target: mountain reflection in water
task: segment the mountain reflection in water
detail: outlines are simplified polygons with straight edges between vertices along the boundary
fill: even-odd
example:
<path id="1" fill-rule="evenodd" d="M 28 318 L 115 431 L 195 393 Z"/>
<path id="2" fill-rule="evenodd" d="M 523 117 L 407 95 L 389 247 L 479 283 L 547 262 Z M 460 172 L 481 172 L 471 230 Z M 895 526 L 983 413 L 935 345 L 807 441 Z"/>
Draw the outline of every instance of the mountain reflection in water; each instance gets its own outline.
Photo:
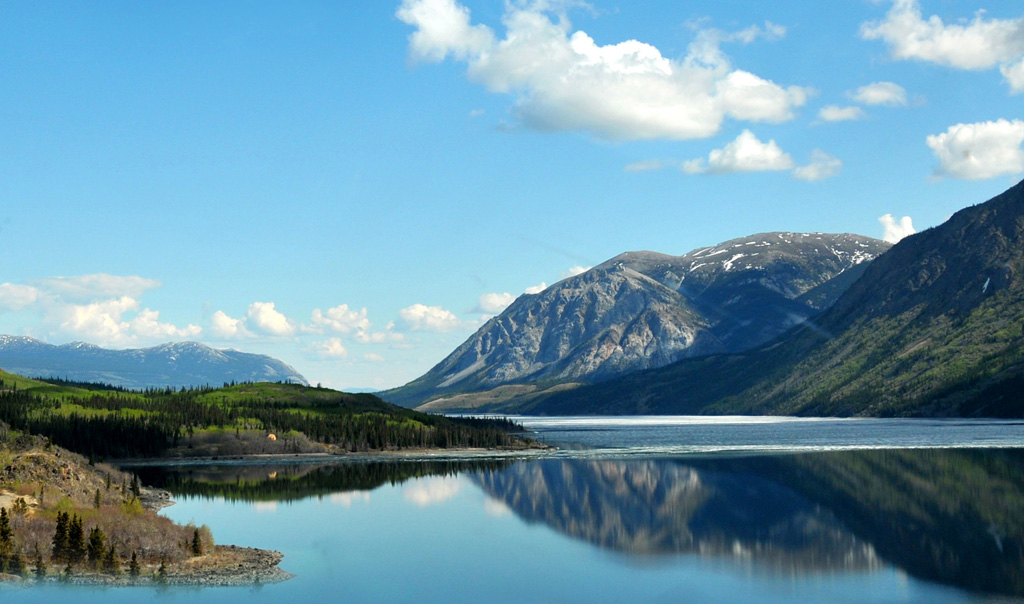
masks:
<path id="1" fill-rule="evenodd" d="M 144 478 L 175 493 L 252 501 L 293 500 L 355 490 L 364 491 L 418 477 L 463 475 L 526 522 L 545 525 L 564 535 L 625 556 L 660 557 L 684 555 L 711 556 L 766 571 L 791 574 L 865 572 L 891 564 L 918 578 L 978 592 L 1022 596 L 1024 588 L 1024 450 L 916 450 L 904 449 L 743 457 L 625 460 L 551 458 L 519 461 L 367 462 L 328 465 L 232 466 L 147 469 Z"/>

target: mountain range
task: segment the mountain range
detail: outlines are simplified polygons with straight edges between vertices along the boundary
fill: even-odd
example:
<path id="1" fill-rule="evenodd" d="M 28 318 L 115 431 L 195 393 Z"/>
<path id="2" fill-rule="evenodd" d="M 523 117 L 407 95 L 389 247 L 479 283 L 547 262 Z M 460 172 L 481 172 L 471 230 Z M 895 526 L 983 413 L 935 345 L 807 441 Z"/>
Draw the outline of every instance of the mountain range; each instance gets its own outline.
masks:
<path id="1" fill-rule="evenodd" d="M 742 351 L 764 343 L 829 307 L 863 272 L 869 263 L 891 245 L 883 241 L 850 234 L 763 233 L 673 256 L 647 251 L 623 253 L 581 274 L 558 282 L 540 293 L 522 295 L 424 376 L 402 387 L 382 394 L 388 401 L 412 407 L 429 402 L 428 409 L 472 407 L 522 399 L 584 383 L 596 383 L 643 370 L 665 366 L 685 358 Z"/>
<path id="2" fill-rule="evenodd" d="M 55 346 L 29 337 L 0 335 L 0 367 L 9 372 L 29 377 L 58 378 L 71 381 L 101 383 L 133 389 L 142 389 L 150 387 L 219 385 L 230 382 L 281 381 L 309 385 L 298 371 L 281 361 L 268 356 L 213 348 L 194 342 L 170 343 L 142 349 L 111 350 L 81 342 Z"/>
<path id="3" fill-rule="evenodd" d="M 555 414 L 604 413 L 864 415 L 881 416 L 985 416 L 1020 417 L 1024 410 L 1024 295 L 1024 181 L 987 202 L 960 210 L 943 224 L 904 239 L 869 264 L 861 276 L 827 310 L 793 328 L 771 342 L 741 353 L 709 355 L 623 376 L 594 385 L 544 393 L 520 404 L 492 405 L 483 409 Z"/>

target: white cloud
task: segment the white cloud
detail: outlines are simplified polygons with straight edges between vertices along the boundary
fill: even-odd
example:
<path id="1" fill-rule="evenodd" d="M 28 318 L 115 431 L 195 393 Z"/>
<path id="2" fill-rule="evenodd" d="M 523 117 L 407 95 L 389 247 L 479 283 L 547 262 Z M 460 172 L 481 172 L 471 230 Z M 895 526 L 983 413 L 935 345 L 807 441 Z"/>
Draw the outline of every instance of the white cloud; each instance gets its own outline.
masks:
<path id="1" fill-rule="evenodd" d="M 717 97 L 728 109 L 729 114 L 736 119 L 751 121 L 762 121 L 778 123 L 790 120 L 795 116 L 795 109 L 805 104 L 809 91 L 799 87 L 782 88 L 772 82 L 745 71 L 734 70 L 716 83 Z"/>
<path id="2" fill-rule="evenodd" d="M 1024 121 L 1000 119 L 995 121 L 967 124 L 957 124 L 948 128 L 945 133 L 928 136 L 926 141 L 940 162 L 937 174 L 963 179 L 985 179 L 1007 174 L 1024 173 Z"/>
<path id="3" fill-rule="evenodd" d="M 863 86 L 850 93 L 850 97 L 863 104 L 870 105 L 897 106 L 906 106 L 908 103 L 908 98 L 906 90 L 902 87 L 892 82 L 875 82 L 870 84 Z"/>
<path id="4" fill-rule="evenodd" d="M 977 12 L 972 21 L 949 25 L 936 15 L 924 20 L 918 0 L 895 0 L 884 20 L 862 24 L 861 35 L 866 39 L 884 41 L 889 47 L 891 55 L 898 60 L 915 59 L 964 70 L 982 70 L 999 66 L 1015 91 L 1021 90 L 1015 84 L 1011 65 L 1024 57 L 1024 17 L 1017 19 L 986 19 L 983 11 Z"/>
<path id="5" fill-rule="evenodd" d="M 0 310 L 11 310 L 15 311 L 20 310 L 32 305 L 37 302 L 40 296 L 40 291 L 36 288 L 31 286 L 8 283 L 2 283 L 0 286 Z"/>
<path id="6" fill-rule="evenodd" d="M 469 77 L 492 92 L 517 95 L 515 113 L 522 123 L 535 129 L 586 131 L 600 137 L 614 139 L 690 139 L 716 135 L 724 119 L 777 122 L 789 120 L 805 102 L 809 90 L 794 86 L 786 87 L 734 67 L 718 46 L 727 41 L 751 42 L 758 38 L 775 39 L 785 34 L 785 28 L 769 23 L 729 35 L 712 29 L 699 32 L 683 59 L 666 59 L 656 47 L 636 40 L 600 46 L 583 31 L 571 32 L 571 24 L 563 13 L 552 21 L 549 3 L 508 2 L 504 16 L 505 38 L 500 40 L 488 26 L 471 24 L 469 10 L 453 0 L 404 0 L 395 16 L 416 29 L 410 37 L 410 53 L 417 60 L 439 61 L 449 57 L 467 63 Z"/>
<path id="7" fill-rule="evenodd" d="M 325 329 L 339 333 L 346 334 L 353 332 L 364 332 L 370 330 L 371 324 L 368 318 L 368 312 L 365 307 L 359 310 L 350 309 L 346 303 L 329 309 L 325 312 L 318 308 L 312 311 L 311 321 L 314 329 Z"/>
<path id="8" fill-rule="evenodd" d="M 533 295 L 534 294 L 538 294 L 544 291 L 548 286 L 545 281 L 540 283 L 534 286 L 527 287 L 524 291 L 524 293 Z"/>
<path id="9" fill-rule="evenodd" d="M 318 354 L 325 357 L 338 358 L 347 358 L 348 352 L 344 346 L 340 338 L 333 337 L 324 341 L 314 342 L 314 348 Z"/>
<path id="10" fill-rule="evenodd" d="M 119 298 L 93 302 L 86 304 L 63 304 L 52 307 L 50 312 L 58 319 L 60 330 L 100 346 L 125 346 L 137 343 L 140 338 L 145 341 L 162 340 L 169 338 L 193 338 L 202 334 L 202 329 L 195 324 L 180 328 L 172 324 L 159 321 L 159 311 L 154 311 L 148 308 L 141 309 L 138 301 L 130 297 L 124 296 Z M 129 318 L 124 315 L 136 311 L 135 317 Z"/>
<path id="11" fill-rule="evenodd" d="M 496 314 L 501 312 L 507 308 L 517 297 L 505 291 L 504 293 L 486 293 L 480 296 L 477 305 L 472 312 L 491 314 Z"/>
<path id="12" fill-rule="evenodd" d="M 683 170 L 688 173 L 695 174 L 699 173 L 718 174 L 741 172 L 783 170 L 793 169 L 793 160 L 789 155 L 781 150 L 774 140 L 764 143 L 748 130 L 744 130 L 737 138 L 722 149 L 712 150 L 706 162 L 701 159 L 690 160 L 684 163 Z"/>
<path id="13" fill-rule="evenodd" d="M 1024 92 L 1024 58 L 1023 58 L 1015 64 L 1005 65 L 1001 68 L 1001 72 L 1011 86 L 1011 92 L 1018 93 Z"/>
<path id="14" fill-rule="evenodd" d="M 793 175 L 795 179 L 806 181 L 816 181 L 826 179 L 838 175 L 842 168 L 842 161 L 818 149 L 812 151 L 810 164 L 798 167 L 793 170 Z"/>
<path id="15" fill-rule="evenodd" d="M 477 56 L 493 47 L 495 43 L 493 32 L 487 27 L 480 25 L 474 26 L 470 24 L 470 10 L 452 0 L 419 0 L 414 2 L 405 1 L 395 14 L 398 18 L 409 25 L 416 24 L 417 30 L 409 36 L 410 46 L 413 56 L 421 60 L 442 61 L 450 54 L 460 60 L 467 60 Z"/>
<path id="16" fill-rule="evenodd" d="M 863 119 L 866 114 L 860 107 L 854 106 L 840 107 L 836 105 L 828 105 L 820 110 L 818 114 L 819 119 L 826 122 L 832 122 L 856 120 Z"/>
<path id="17" fill-rule="evenodd" d="M 244 319 L 234 319 L 218 309 L 211 318 L 211 329 L 216 336 L 231 339 L 243 337 L 251 337 L 254 335 L 246 328 Z"/>
<path id="18" fill-rule="evenodd" d="M 191 324 L 181 329 L 172 324 L 159 322 L 159 311 L 154 311 L 147 308 L 139 312 L 129 323 L 129 328 L 134 335 L 144 338 L 153 339 L 180 338 L 194 338 L 199 336 L 203 330 L 198 326 Z"/>
<path id="19" fill-rule="evenodd" d="M 367 353 L 362 356 L 365 360 L 376 363 L 384 362 L 385 358 L 379 354 L 373 353 Z"/>
<path id="20" fill-rule="evenodd" d="M 561 276 L 563 279 L 575 276 L 586 272 L 593 267 L 584 267 L 580 265 L 575 265 L 570 267 L 561 273 Z"/>
<path id="21" fill-rule="evenodd" d="M 138 298 L 146 291 L 160 287 L 160 282 L 156 280 L 143 278 L 138 276 L 120 276 L 100 273 L 70 277 L 55 277 L 38 280 L 34 283 L 40 290 L 69 302 L 92 302 L 99 298 L 118 298 L 123 297 Z"/>
<path id="22" fill-rule="evenodd" d="M 139 304 L 136 300 L 130 297 L 125 296 L 120 298 L 79 305 L 68 305 L 61 309 L 64 318 L 60 325 L 63 330 L 86 338 L 93 342 L 108 344 L 124 344 L 129 338 L 126 333 L 129 328 L 129 324 L 121 319 L 125 312 L 138 310 Z"/>
<path id="23" fill-rule="evenodd" d="M 883 226 L 883 240 L 892 243 L 896 243 L 905 237 L 916 233 L 909 216 L 904 216 L 897 222 L 895 218 L 890 214 L 886 214 L 878 218 L 879 223 Z"/>
<path id="24" fill-rule="evenodd" d="M 365 332 L 357 332 L 355 337 L 358 342 L 365 344 L 369 344 L 394 342 L 398 342 L 404 340 L 404 335 L 393 331 L 395 326 L 394 322 L 389 322 L 385 327 L 385 331 Z"/>
<path id="25" fill-rule="evenodd" d="M 446 332 L 461 327 L 461 321 L 450 311 L 438 306 L 428 306 L 421 304 L 415 304 L 399 311 L 399 317 L 407 328 L 415 331 Z"/>
<path id="26" fill-rule="evenodd" d="M 418 506 L 423 507 L 447 501 L 453 498 L 460 492 L 462 485 L 460 479 L 452 477 L 422 479 L 406 486 L 403 491 L 403 498 Z"/>
<path id="27" fill-rule="evenodd" d="M 266 334 L 276 336 L 288 336 L 297 332 L 294 323 L 283 314 L 276 310 L 275 303 L 271 302 L 254 302 L 249 306 L 246 317 L 246 325 L 256 329 Z"/>

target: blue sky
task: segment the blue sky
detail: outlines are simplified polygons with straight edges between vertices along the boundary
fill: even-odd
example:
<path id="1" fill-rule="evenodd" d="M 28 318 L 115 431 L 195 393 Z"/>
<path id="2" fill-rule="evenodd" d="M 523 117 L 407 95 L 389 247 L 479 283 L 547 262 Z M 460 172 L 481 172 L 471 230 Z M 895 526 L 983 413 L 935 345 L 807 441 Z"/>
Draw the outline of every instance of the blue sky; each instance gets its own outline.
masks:
<path id="1" fill-rule="evenodd" d="M 678 253 L 767 230 L 847 232 L 890 238 L 939 224 L 958 209 L 991 198 L 1024 177 L 1024 13 L 1018 0 L 840 0 L 824 10 L 814 2 L 612 2 L 407 0 L 403 2 L 29 3 L 0 0 L 0 333 L 28 335 L 56 344 L 79 340 L 120 349 L 185 339 L 277 356 L 314 381 L 343 389 L 399 386 L 425 372 L 512 299 L 631 249 Z"/>

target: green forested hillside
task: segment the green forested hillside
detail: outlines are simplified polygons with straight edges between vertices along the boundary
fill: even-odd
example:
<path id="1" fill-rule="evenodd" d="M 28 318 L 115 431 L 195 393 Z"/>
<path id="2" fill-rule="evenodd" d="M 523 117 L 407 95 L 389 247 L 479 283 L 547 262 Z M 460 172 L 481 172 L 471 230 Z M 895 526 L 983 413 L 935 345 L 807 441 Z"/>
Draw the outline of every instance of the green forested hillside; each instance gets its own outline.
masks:
<path id="1" fill-rule="evenodd" d="M 46 436 L 59 445 L 92 457 L 155 457 L 167 454 L 192 455 L 221 451 L 273 453 L 371 451 L 411 448 L 508 447 L 524 443 L 512 434 L 516 426 L 508 421 L 441 417 L 392 406 L 369 394 L 353 394 L 286 383 L 239 384 L 216 388 L 128 391 L 63 383 L 53 384 L 24 378 L 0 371 L 0 420 L 17 430 Z"/>

